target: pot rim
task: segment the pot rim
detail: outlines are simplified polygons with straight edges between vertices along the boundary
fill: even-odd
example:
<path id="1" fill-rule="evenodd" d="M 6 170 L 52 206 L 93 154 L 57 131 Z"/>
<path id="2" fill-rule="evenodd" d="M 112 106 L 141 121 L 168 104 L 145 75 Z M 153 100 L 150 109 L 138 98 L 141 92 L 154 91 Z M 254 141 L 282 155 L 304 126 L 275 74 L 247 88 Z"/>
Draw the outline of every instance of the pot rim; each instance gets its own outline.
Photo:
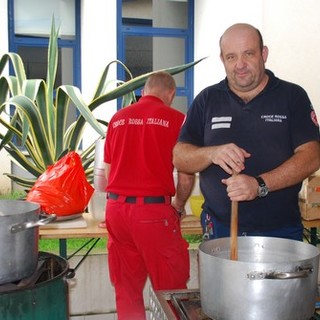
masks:
<path id="1" fill-rule="evenodd" d="M 229 258 L 218 256 L 225 252 L 230 252 L 230 246 L 231 238 L 229 237 L 207 240 L 203 242 L 199 245 L 199 249 L 200 253 L 213 258 L 227 261 L 231 263 L 239 263 L 256 265 L 260 263 L 265 265 L 270 264 L 270 265 L 297 262 L 301 263 L 320 256 L 320 250 L 313 245 L 300 241 L 289 239 L 270 237 L 247 236 L 238 237 L 238 249 L 240 253 L 243 249 L 256 250 L 254 251 L 263 250 L 263 254 L 271 250 L 276 253 L 286 252 L 284 253 L 293 252 L 297 252 L 300 250 L 302 254 L 300 258 L 293 261 L 269 261 L 263 262 L 235 260 L 231 260 Z"/>
<path id="2" fill-rule="evenodd" d="M 29 201 L 16 199 L 1 199 L 0 202 L 0 218 L 3 217 L 7 217 L 11 216 L 25 214 L 23 215 L 36 214 L 40 214 L 40 205 L 37 203 Z"/>

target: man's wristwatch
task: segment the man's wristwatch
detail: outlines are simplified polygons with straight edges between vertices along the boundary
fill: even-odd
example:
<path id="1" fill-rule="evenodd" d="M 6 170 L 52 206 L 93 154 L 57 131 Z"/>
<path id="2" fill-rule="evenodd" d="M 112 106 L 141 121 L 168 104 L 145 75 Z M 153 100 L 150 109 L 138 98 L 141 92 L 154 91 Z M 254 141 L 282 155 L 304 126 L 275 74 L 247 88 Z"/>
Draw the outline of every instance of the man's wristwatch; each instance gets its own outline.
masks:
<path id="1" fill-rule="evenodd" d="M 255 178 L 257 181 L 259 186 L 258 189 L 258 197 L 261 198 L 267 196 L 268 192 L 269 192 L 268 188 L 265 183 L 263 179 L 262 178 L 258 176 L 259 177 L 255 177 Z"/>
<path id="2" fill-rule="evenodd" d="M 180 217 L 185 211 L 185 208 L 179 208 L 181 209 L 176 209 L 176 210 Z"/>

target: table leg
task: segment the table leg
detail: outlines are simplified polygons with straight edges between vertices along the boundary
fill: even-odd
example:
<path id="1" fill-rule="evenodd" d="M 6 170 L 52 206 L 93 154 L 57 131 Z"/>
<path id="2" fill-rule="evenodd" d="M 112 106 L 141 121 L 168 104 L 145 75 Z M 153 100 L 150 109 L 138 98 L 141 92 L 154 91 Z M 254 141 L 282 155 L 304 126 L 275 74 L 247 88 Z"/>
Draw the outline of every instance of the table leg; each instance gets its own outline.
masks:
<path id="1" fill-rule="evenodd" d="M 68 257 L 67 254 L 67 239 L 59 239 L 59 252 L 60 256 L 68 260 L 69 259 L 71 258 L 87 245 L 94 241 L 94 242 L 91 246 L 87 251 L 84 256 L 80 261 L 78 265 L 75 269 L 79 268 L 78 267 L 82 262 L 89 254 L 91 251 L 96 245 L 100 240 L 100 238 L 92 238 L 88 241 L 81 247 Z"/>
<path id="2" fill-rule="evenodd" d="M 59 252 L 60 256 L 66 259 L 67 257 L 67 240 L 65 239 L 59 239 Z"/>
<path id="3" fill-rule="evenodd" d="M 316 227 L 312 227 L 311 229 L 310 227 L 310 240 L 311 244 L 317 246 L 318 242 L 317 232 L 317 228 Z"/>

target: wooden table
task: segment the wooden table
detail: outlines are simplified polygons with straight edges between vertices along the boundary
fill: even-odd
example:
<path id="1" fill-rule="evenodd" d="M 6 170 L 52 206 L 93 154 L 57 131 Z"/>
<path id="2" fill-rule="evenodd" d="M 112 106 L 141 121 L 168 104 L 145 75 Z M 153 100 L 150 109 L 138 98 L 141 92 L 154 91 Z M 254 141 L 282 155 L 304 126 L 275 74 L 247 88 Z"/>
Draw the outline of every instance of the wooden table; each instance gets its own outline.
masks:
<path id="1" fill-rule="evenodd" d="M 62 257 L 67 257 L 67 240 L 73 238 L 88 238 L 88 242 L 94 239 L 107 238 L 107 229 L 98 227 L 99 221 L 95 219 L 92 215 L 88 213 L 84 213 L 83 216 L 87 224 L 87 227 L 81 228 L 70 228 L 52 229 L 48 229 L 40 227 L 39 232 L 40 239 L 59 239 L 59 252 Z M 182 224 L 181 226 L 183 234 L 202 234 L 202 231 L 199 218 L 192 215 L 188 215 L 182 220 Z M 302 221 L 304 228 L 310 231 L 310 244 L 317 245 L 320 241 L 317 235 L 317 228 L 320 228 L 320 220 L 306 220 L 302 219 Z"/>
<path id="2" fill-rule="evenodd" d="M 302 222 L 305 228 L 309 229 L 314 228 L 320 228 L 320 219 L 318 220 L 306 220 L 302 219 Z"/>
<path id="3" fill-rule="evenodd" d="M 83 217 L 87 223 L 87 227 L 67 228 L 54 228 L 50 229 L 41 227 L 39 229 L 39 239 L 59 239 L 59 250 L 60 256 L 67 258 L 67 239 L 78 238 L 98 239 L 107 237 L 107 229 L 98 227 L 99 221 L 94 218 L 91 214 L 87 213 L 83 213 Z"/>
<path id="4" fill-rule="evenodd" d="M 91 214 L 87 213 L 83 213 L 83 217 L 87 223 L 87 227 L 71 228 L 55 228 L 49 229 L 40 227 L 39 234 L 41 239 L 60 239 L 65 238 L 63 239 L 74 238 L 80 238 L 103 237 L 107 237 L 107 229 L 98 227 L 99 221 L 94 218 Z"/>
<path id="5" fill-rule="evenodd" d="M 88 242 L 95 238 L 98 239 L 107 237 L 107 229 L 99 227 L 99 221 L 95 219 L 92 215 L 88 213 L 84 213 L 83 217 L 88 225 L 86 227 L 76 228 L 53 228 L 51 229 L 39 227 L 39 235 L 40 239 L 59 239 L 59 252 L 62 257 L 67 257 L 67 240 L 74 238 L 89 238 Z M 202 231 L 199 218 L 191 215 L 187 215 L 182 221 L 182 225 L 181 226 L 183 234 L 202 234 Z"/>

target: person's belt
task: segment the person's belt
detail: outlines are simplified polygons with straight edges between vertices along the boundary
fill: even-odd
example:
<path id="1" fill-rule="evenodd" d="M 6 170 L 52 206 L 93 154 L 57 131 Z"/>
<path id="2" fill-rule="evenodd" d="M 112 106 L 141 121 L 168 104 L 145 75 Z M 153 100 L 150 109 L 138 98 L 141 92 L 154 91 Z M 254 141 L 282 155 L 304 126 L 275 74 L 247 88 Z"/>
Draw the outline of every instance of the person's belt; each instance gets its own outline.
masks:
<path id="1" fill-rule="evenodd" d="M 146 204 L 159 203 L 165 203 L 169 201 L 170 203 L 170 197 L 168 196 L 151 196 L 141 197 L 129 196 L 125 196 L 124 198 L 124 202 L 129 203 L 136 203 L 137 201 L 137 199 L 142 198 L 144 203 Z M 108 199 L 117 200 L 121 197 L 120 195 L 110 192 L 106 195 L 108 195 Z"/>

